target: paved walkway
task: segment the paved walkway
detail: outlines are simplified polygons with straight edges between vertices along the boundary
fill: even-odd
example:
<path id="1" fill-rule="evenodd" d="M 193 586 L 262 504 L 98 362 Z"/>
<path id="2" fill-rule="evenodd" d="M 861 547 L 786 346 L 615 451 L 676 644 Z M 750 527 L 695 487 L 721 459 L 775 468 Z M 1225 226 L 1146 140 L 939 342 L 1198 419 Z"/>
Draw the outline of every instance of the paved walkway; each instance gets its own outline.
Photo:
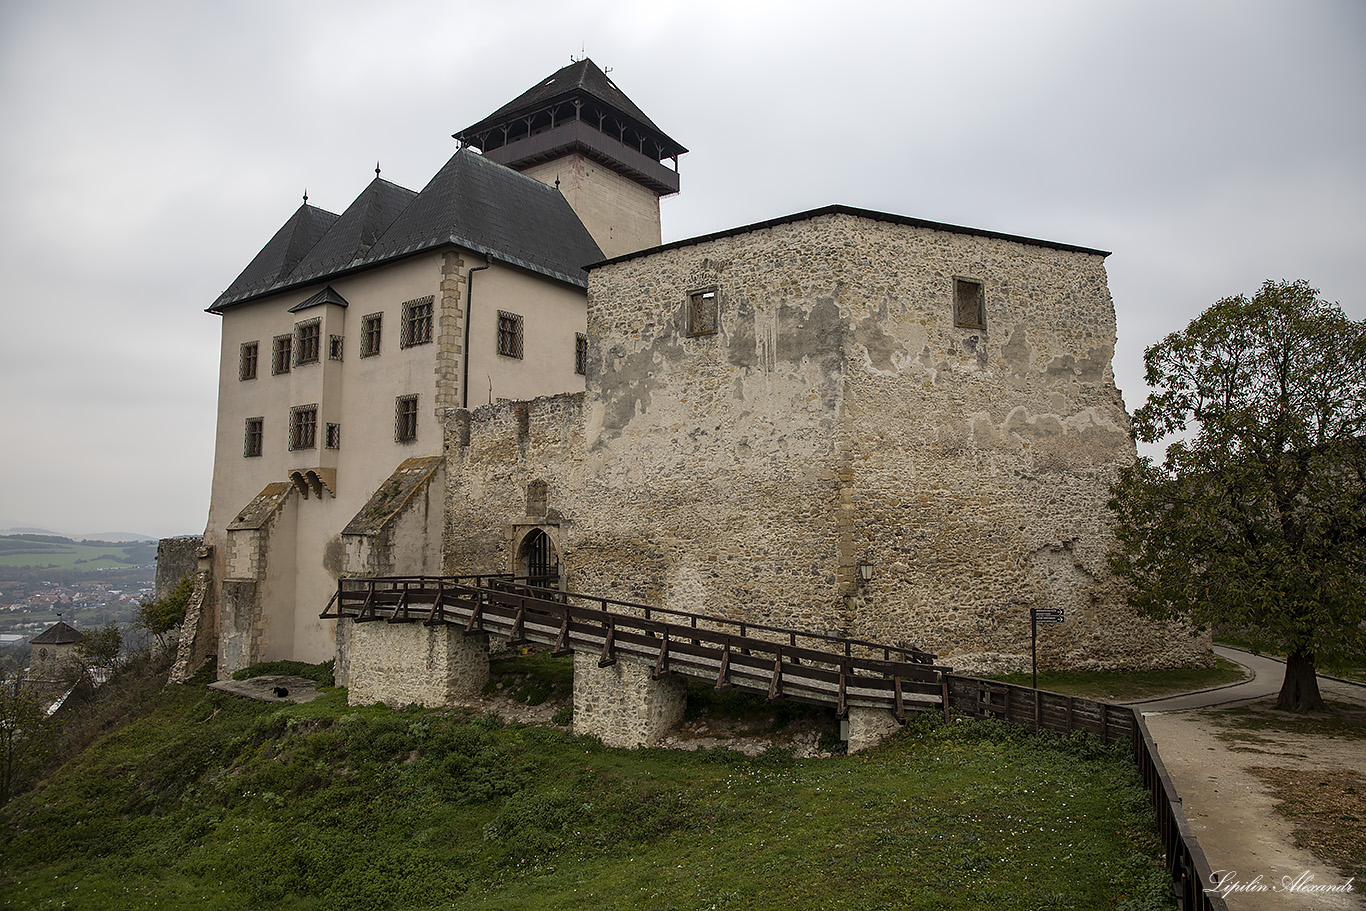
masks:
<path id="1" fill-rule="evenodd" d="M 1136 704 L 1156 742 L 1160 756 L 1182 798 L 1183 810 L 1213 870 L 1225 872 L 1224 880 L 1266 886 L 1266 892 L 1232 892 L 1225 897 L 1230 911 L 1359 911 L 1366 908 L 1366 871 L 1344 871 L 1361 875 L 1350 894 L 1274 891 L 1284 881 L 1309 876 L 1311 884 L 1344 885 L 1348 877 L 1310 852 L 1293 846 L 1294 823 L 1274 811 L 1278 802 L 1266 780 L 1251 770 L 1271 768 L 1366 778 L 1366 751 L 1360 740 L 1325 737 L 1306 738 L 1273 731 L 1257 730 L 1255 740 L 1232 740 L 1218 736 L 1229 729 L 1215 723 L 1212 707 L 1267 699 L 1279 692 L 1284 672 L 1284 662 L 1218 646 L 1215 652 L 1248 668 L 1252 676 L 1244 682 L 1207 691 Z M 1326 697 L 1366 704 L 1366 687 L 1320 676 L 1320 688 Z"/>

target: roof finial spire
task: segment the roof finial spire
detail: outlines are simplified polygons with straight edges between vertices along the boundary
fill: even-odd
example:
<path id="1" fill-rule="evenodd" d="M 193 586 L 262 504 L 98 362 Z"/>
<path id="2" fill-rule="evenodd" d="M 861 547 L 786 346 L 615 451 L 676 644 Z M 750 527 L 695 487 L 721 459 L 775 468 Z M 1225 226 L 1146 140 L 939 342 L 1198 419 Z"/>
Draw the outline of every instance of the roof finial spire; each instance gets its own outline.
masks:
<path id="1" fill-rule="evenodd" d="M 379 159 L 377 159 L 375 171 L 377 179 L 379 177 L 381 172 Z"/>
<path id="2" fill-rule="evenodd" d="M 306 187 L 303 194 L 303 202 L 306 206 L 308 201 L 308 196 Z"/>

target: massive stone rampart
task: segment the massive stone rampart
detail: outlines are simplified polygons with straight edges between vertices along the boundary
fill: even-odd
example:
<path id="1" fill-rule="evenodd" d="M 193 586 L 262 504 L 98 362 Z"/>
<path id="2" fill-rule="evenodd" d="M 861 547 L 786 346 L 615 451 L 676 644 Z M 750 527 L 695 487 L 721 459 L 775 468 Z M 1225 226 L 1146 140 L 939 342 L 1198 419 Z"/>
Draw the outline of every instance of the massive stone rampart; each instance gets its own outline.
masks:
<path id="1" fill-rule="evenodd" d="M 841 214 L 830 214 L 665 249 L 595 268 L 590 283 L 587 393 L 456 412 L 447 427 L 446 572 L 521 570 L 517 545 L 530 524 L 550 534 L 570 587 L 652 604 L 927 648 L 966 671 L 1020 667 L 1030 652 L 1029 607 L 1063 606 L 1068 622 L 1041 631 L 1041 661 L 1052 665 L 1127 667 L 1175 665 L 1201 660 L 1208 646 L 1180 626 L 1150 624 L 1128 609 L 1103 560 L 1112 539 L 1105 502 L 1116 472 L 1135 457 L 1127 416 L 1111 371 L 1115 323 L 1101 254 Z M 871 580 L 860 582 L 859 563 L 871 565 Z"/>

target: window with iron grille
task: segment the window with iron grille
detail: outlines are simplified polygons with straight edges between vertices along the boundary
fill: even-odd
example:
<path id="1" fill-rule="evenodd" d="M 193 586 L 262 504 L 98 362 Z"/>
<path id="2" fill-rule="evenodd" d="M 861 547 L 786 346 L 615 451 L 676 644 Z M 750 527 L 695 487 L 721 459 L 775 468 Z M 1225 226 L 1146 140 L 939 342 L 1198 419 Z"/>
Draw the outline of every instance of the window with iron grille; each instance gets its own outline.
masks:
<path id="1" fill-rule="evenodd" d="M 497 353 L 506 357 L 523 358 L 523 333 L 522 316 L 499 310 L 498 315 L 497 346 Z"/>
<path id="2" fill-rule="evenodd" d="M 328 355 L 330 360 L 335 360 L 340 361 L 343 357 L 344 341 L 343 336 L 337 335 L 329 335 Z"/>
<path id="3" fill-rule="evenodd" d="M 273 351 L 272 374 L 278 375 L 291 372 L 292 335 L 283 335 L 273 338 Z"/>
<path id="4" fill-rule="evenodd" d="M 326 448 L 335 450 L 340 448 L 340 425 L 335 423 L 326 423 L 325 444 Z"/>
<path id="5" fill-rule="evenodd" d="M 317 409 L 317 404 L 295 406 L 291 411 L 291 425 L 290 450 L 316 449 Z"/>
<path id="6" fill-rule="evenodd" d="M 364 358 L 378 355 L 380 351 L 382 334 L 382 312 L 369 314 L 362 318 L 360 357 Z"/>
<path id="7" fill-rule="evenodd" d="M 395 441 L 402 443 L 412 442 L 417 439 L 418 395 L 409 395 L 396 398 Z"/>
<path id="8" fill-rule="evenodd" d="M 717 293 L 715 288 L 692 292 L 689 296 L 688 325 L 688 334 L 695 337 L 715 334 L 717 330 Z"/>
<path id="9" fill-rule="evenodd" d="M 262 455 L 262 446 L 264 417 L 254 417 L 246 419 L 244 441 L 244 457 L 258 457 Z"/>
<path id="10" fill-rule="evenodd" d="M 403 306 L 403 320 L 401 332 L 401 347 L 405 348 L 432 342 L 433 310 L 433 297 L 429 296 L 424 298 L 407 302 Z"/>
<path id="11" fill-rule="evenodd" d="M 954 285 L 954 315 L 955 325 L 959 327 L 980 329 L 984 329 L 984 290 L 981 282 L 956 278 Z"/>
<path id="12" fill-rule="evenodd" d="M 295 366 L 300 365 L 319 362 L 320 358 L 321 319 L 316 319 L 296 324 L 295 329 L 296 340 L 295 345 Z"/>
<path id="13" fill-rule="evenodd" d="M 239 380 L 243 381 L 257 378 L 257 370 L 259 346 L 258 340 L 241 344 L 240 350 L 239 371 Z"/>
<path id="14" fill-rule="evenodd" d="M 575 353 L 575 373 L 582 375 L 586 375 L 588 348 L 588 340 L 586 335 L 582 334 L 576 334 Z"/>

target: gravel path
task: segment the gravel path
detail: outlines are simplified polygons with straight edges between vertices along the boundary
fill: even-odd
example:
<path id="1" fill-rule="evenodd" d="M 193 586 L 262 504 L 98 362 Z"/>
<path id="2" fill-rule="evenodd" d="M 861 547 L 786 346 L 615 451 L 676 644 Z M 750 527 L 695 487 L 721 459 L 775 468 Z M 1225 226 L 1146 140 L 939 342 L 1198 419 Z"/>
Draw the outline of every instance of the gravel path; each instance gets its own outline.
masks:
<path id="1" fill-rule="evenodd" d="M 1355 879 L 1351 893 L 1323 893 L 1285 890 L 1285 883 L 1300 879 L 1306 885 L 1343 886 L 1366 871 L 1336 869 L 1332 864 L 1294 844 L 1295 823 L 1275 811 L 1280 802 L 1265 772 L 1258 774 L 1253 769 L 1326 774 L 1339 781 L 1366 777 L 1366 741 L 1341 737 L 1287 734 L 1273 730 L 1258 730 L 1255 735 L 1230 739 L 1230 728 L 1216 706 L 1259 704 L 1280 691 L 1284 663 L 1219 646 L 1215 652 L 1252 670 L 1252 679 L 1225 688 L 1138 704 L 1181 799 L 1184 812 L 1214 871 L 1224 871 L 1225 886 L 1231 881 L 1267 891 L 1233 891 L 1225 896 L 1230 911 L 1302 911 L 1366 910 L 1366 883 Z M 1320 684 L 1324 697 L 1366 705 L 1366 687 L 1321 677 Z"/>

